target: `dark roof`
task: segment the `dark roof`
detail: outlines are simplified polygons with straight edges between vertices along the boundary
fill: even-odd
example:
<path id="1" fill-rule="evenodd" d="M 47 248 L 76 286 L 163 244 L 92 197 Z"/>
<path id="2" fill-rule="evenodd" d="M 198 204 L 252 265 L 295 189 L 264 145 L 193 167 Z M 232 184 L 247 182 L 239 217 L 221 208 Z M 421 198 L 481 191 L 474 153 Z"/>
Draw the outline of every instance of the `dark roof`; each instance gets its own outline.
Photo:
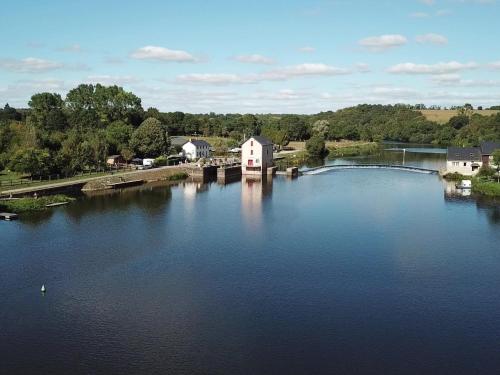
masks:
<path id="1" fill-rule="evenodd" d="M 485 142 L 482 142 L 480 146 L 482 154 L 485 155 L 492 155 L 495 150 L 500 149 L 500 142 L 494 142 L 489 141 Z"/>
<path id="2" fill-rule="evenodd" d="M 190 142 L 196 146 L 196 147 L 200 147 L 205 146 L 210 147 L 210 144 L 208 142 L 201 140 L 191 140 Z"/>
<path id="3" fill-rule="evenodd" d="M 449 147 L 447 153 L 447 161 L 481 161 L 481 153 L 479 147 L 468 147 L 464 148 L 454 147 Z"/>
<path id="4" fill-rule="evenodd" d="M 273 145 L 273 143 L 269 140 L 266 138 L 262 136 L 254 136 L 250 138 L 252 138 L 256 140 L 259 143 L 264 146 L 265 145 Z"/>
<path id="5" fill-rule="evenodd" d="M 180 136 L 172 136 L 170 137 L 171 143 L 172 145 L 176 145 L 181 146 L 188 142 L 188 139 L 184 137 Z"/>

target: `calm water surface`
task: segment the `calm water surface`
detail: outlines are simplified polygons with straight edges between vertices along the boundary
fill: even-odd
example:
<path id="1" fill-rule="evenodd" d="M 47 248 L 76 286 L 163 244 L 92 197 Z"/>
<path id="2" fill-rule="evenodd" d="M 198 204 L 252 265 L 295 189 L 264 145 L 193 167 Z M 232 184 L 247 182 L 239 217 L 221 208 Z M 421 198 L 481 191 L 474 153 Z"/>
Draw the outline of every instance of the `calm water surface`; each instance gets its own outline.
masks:
<path id="1" fill-rule="evenodd" d="M 113 194 L 81 198 L 74 204 L 51 211 L 49 216 L 28 216 L 16 222 L 0 222 L 0 374 L 322 374 L 345 373 L 445 374 L 498 373 L 500 358 L 500 204 L 458 195 L 437 176 L 386 170 L 351 170 L 332 172 L 290 180 L 278 176 L 274 181 L 254 182 L 247 180 L 227 185 L 186 183 L 175 186 L 147 186 Z M 426 167 L 442 165 L 444 156 L 407 153 L 405 163 Z M 402 153 L 389 151 L 387 158 L 402 158 Z M 43 282 L 49 291 L 43 297 L 38 290 Z M 357 158 L 329 163 L 361 162 Z"/>

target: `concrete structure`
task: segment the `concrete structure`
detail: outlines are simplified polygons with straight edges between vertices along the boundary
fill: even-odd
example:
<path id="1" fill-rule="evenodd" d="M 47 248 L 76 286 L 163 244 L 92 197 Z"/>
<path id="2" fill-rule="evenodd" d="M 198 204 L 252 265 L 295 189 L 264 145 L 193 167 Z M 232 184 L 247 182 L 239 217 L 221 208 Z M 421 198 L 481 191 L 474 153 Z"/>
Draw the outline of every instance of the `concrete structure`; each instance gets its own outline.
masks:
<path id="1" fill-rule="evenodd" d="M 258 136 L 253 136 L 246 141 L 242 146 L 241 157 L 242 162 L 241 165 L 243 175 L 262 175 L 267 174 L 267 169 L 273 166 L 273 143 L 264 137 Z"/>
<path id="2" fill-rule="evenodd" d="M 492 154 L 497 150 L 500 150 L 500 142 L 482 142 L 480 146 L 482 159 L 482 163 L 486 166 L 497 167 L 497 166 L 493 164 L 493 158 Z"/>
<path id="3" fill-rule="evenodd" d="M 183 154 L 187 159 L 192 161 L 197 160 L 201 158 L 210 158 L 210 148 L 211 148 L 210 144 L 205 141 L 199 140 L 190 140 L 182 146 Z"/>
<path id="4" fill-rule="evenodd" d="M 483 164 L 481 152 L 480 148 L 476 147 L 461 148 L 455 147 L 449 147 L 447 154 L 447 164 L 446 173 L 458 173 L 469 176 L 476 175 Z"/>

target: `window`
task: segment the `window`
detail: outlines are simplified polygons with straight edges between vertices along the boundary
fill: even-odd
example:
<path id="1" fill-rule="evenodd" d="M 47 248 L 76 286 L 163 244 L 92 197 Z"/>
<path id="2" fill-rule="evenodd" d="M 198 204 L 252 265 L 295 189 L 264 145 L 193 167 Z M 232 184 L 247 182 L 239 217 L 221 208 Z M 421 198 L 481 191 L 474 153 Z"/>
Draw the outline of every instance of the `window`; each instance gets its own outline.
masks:
<path id="1" fill-rule="evenodd" d="M 251 149 L 250 154 L 253 155 L 253 150 L 252 151 Z"/>
<path id="2" fill-rule="evenodd" d="M 253 148 L 253 141 L 251 141 L 251 145 Z"/>
<path id="3" fill-rule="evenodd" d="M 452 165 L 458 167 L 459 166 L 459 162 L 452 162 Z"/>
<path id="4" fill-rule="evenodd" d="M 467 163 L 465 162 L 464 161 L 463 166 L 467 166 Z"/>

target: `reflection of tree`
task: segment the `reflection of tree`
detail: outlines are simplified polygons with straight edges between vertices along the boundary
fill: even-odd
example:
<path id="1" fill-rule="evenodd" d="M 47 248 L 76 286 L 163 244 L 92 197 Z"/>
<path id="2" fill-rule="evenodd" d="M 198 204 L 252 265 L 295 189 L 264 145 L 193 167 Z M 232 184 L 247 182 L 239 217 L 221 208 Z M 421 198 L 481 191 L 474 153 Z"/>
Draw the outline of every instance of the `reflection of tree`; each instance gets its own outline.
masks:
<path id="1" fill-rule="evenodd" d="M 159 182 L 140 186 L 117 190 L 109 190 L 89 193 L 73 204 L 67 206 L 67 214 L 69 218 L 78 221 L 84 216 L 91 213 L 101 213 L 117 211 L 126 211 L 133 207 L 136 207 L 151 215 L 155 215 L 163 211 L 164 207 L 171 198 L 171 184 L 163 182 Z"/>
<path id="2" fill-rule="evenodd" d="M 22 214 L 20 216 L 22 223 L 34 227 L 40 225 L 51 217 L 52 217 L 54 213 L 54 209 L 49 209 L 42 211 L 38 211 Z"/>
<path id="3" fill-rule="evenodd" d="M 487 216 L 491 224 L 500 225 L 500 202 L 498 199 L 485 197 L 479 197 L 477 200 L 477 207 L 479 211 L 484 212 Z"/>

